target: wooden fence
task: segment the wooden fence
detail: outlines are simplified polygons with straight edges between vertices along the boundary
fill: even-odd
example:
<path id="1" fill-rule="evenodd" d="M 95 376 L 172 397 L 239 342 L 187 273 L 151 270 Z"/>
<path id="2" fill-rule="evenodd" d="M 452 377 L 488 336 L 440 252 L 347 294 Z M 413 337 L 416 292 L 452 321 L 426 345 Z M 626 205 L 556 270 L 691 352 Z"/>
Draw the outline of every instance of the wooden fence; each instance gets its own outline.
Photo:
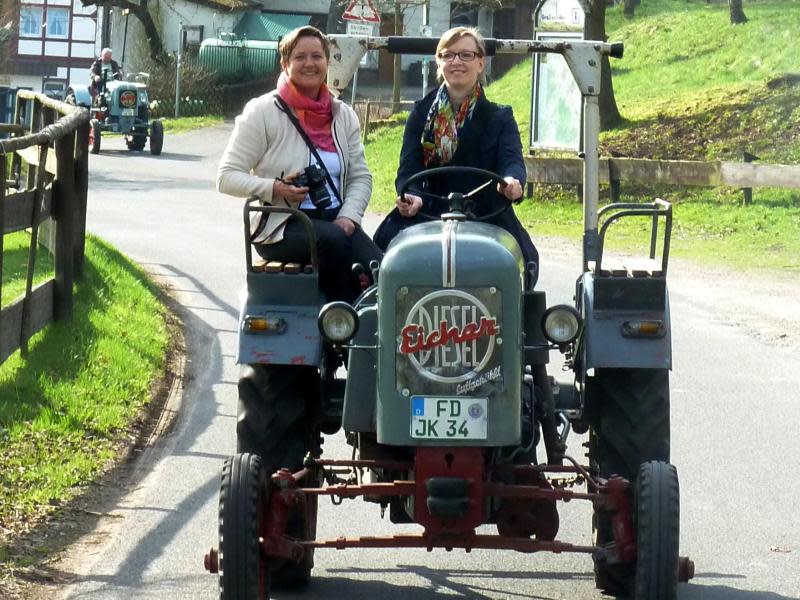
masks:
<path id="1" fill-rule="evenodd" d="M 397 105 L 391 100 L 367 100 L 356 102 L 352 105 L 361 125 L 363 142 L 366 144 L 368 135 L 372 126 L 381 124 L 392 116 L 395 106 L 397 106 L 402 110 L 409 110 L 413 107 L 414 101 L 400 101 Z"/>
<path id="2" fill-rule="evenodd" d="M 716 187 L 727 186 L 747 189 L 755 187 L 772 187 L 800 189 L 800 166 L 760 164 L 748 162 L 659 160 L 620 158 L 606 158 L 600 160 L 599 173 L 600 184 L 608 184 L 618 190 L 619 181 L 642 184 L 661 184 Z M 552 184 L 582 184 L 583 160 L 579 158 L 554 158 L 526 156 L 527 183 Z"/>
<path id="3" fill-rule="evenodd" d="M 19 348 L 25 354 L 29 338 L 53 321 L 71 317 L 73 309 L 73 279 L 82 273 L 85 241 L 86 206 L 88 186 L 88 147 L 89 117 L 87 111 L 51 99 L 41 94 L 19 90 L 13 124 L 0 124 L 0 133 L 11 134 L 10 138 L 0 140 L 0 274 L 2 270 L 4 234 L 30 229 L 31 237 L 27 268 L 25 295 L 0 310 L 0 364 Z M 41 226 L 49 216 L 54 221 L 54 277 L 34 287 L 33 282 Z"/>

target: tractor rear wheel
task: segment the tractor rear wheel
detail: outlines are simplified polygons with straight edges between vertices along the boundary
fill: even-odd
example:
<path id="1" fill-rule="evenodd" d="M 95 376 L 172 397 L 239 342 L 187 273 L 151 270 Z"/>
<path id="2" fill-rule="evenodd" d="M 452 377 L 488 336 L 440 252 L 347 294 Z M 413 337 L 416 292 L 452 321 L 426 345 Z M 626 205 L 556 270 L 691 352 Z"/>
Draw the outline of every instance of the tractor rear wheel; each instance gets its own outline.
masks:
<path id="1" fill-rule="evenodd" d="M 159 120 L 155 120 L 151 122 L 150 143 L 150 151 L 152 155 L 160 155 L 162 151 L 164 135 L 162 122 Z"/>
<path id="2" fill-rule="evenodd" d="M 224 462 L 221 479 L 219 503 L 219 578 L 220 600 L 268 600 L 270 593 L 270 561 L 262 554 L 259 539 L 263 535 L 269 490 L 265 474 L 258 456 L 246 453 L 235 455 Z"/>
<path id="3" fill-rule="evenodd" d="M 615 474 L 627 479 L 633 487 L 639 474 L 640 465 L 649 461 L 669 462 L 670 446 L 669 392 L 668 373 L 667 369 L 599 369 L 587 383 L 586 397 L 587 415 L 592 425 L 590 449 L 591 461 L 599 475 L 606 479 Z M 596 556 L 594 564 L 596 587 L 610 594 L 622 594 L 628 592 L 634 575 L 632 564 L 609 564 L 600 556 Z M 609 514 L 597 510 L 592 521 L 596 546 L 604 546 L 614 541 Z"/>
<path id="4" fill-rule="evenodd" d="M 620 475 L 633 483 L 636 479 L 641 464 L 653 460 L 669 462 L 670 452 L 670 410 L 668 369 L 598 369 L 595 375 L 589 382 L 587 403 L 591 404 L 590 408 L 597 444 L 594 459 L 599 469 L 600 476 L 606 478 L 614 474 Z"/>
<path id="5" fill-rule="evenodd" d="M 303 459 L 308 452 L 319 455 L 319 432 L 310 424 L 314 406 L 318 401 L 320 385 L 316 368 L 304 366 L 255 364 L 244 366 L 238 385 L 239 397 L 237 428 L 237 448 L 239 452 L 250 452 L 259 454 L 268 477 L 283 467 L 295 473 L 303 467 Z M 313 549 L 308 551 L 300 563 L 286 561 L 273 571 L 273 582 L 276 586 L 297 587 L 309 582 L 313 565 Z M 305 510 L 299 509 L 291 514 L 287 527 L 287 534 L 295 539 L 312 540 L 316 535 L 317 495 L 306 498 Z M 303 483 L 307 487 L 319 485 L 317 481 Z"/>
<path id="6" fill-rule="evenodd" d="M 89 139 L 89 151 L 93 154 L 97 154 L 100 152 L 101 144 L 101 127 L 99 121 L 95 119 L 90 120 Z"/>
<path id="7" fill-rule="evenodd" d="M 641 464 L 636 485 L 636 516 L 637 560 L 634 591 L 634 600 L 676 600 L 679 562 L 679 485 L 676 467 L 658 460 Z"/>

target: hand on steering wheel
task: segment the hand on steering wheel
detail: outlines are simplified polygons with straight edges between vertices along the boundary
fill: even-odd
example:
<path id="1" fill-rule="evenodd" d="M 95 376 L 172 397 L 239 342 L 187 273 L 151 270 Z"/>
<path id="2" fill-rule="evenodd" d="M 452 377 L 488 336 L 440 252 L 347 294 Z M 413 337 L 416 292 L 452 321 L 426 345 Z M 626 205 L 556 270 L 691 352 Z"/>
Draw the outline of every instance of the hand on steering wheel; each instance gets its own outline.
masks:
<path id="1" fill-rule="evenodd" d="M 510 201 L 514 202 L 520 200 L 522 196 L 522 187 L 520 182 L 516 178 L 509 176 L 504 178 L 505 185 L 502 185 L 498 183 L 497 188 L 498 193 L 502 194 Z"/>
<path id="2" fill-rule="evenodd" d="M 404 182 L 396 202 L 401 215 L 406 216 L 400 206 L 401 198 L 418 198 L 419 206 L 411 216 L 418 214 L 429 220 L 438 220 L 440 216 L 428 214 L 419 209 L 422 207 L 422 195 L 434 200 L 447 202 L 451 212 L 455 210 L 461 211 L 479 221 L 491 220 L 509 207 L 511 199 L 518 199 L 522 195 L 520 182 L 512 177 L 504 179 L 496 173 L 486 170 L 472 167 L 458 166 L 445 166 L 422 171 L 412 176 Z M 413 194 L 408 194 L 411 184 L 426 180 L 435 176 L 444 176 L 457 181 L 460 177 L 467 175 L 485 179 L 484 183 L 465 193 L 451 193 L 446 196 L 434 193 L 417 191 Z M 478 218 L 470 210 L 474 197 L 492 183 L 497 183 L 497 190 L 506 202 L 501 208 Z M 416 184 L 415 188 L 422 187 Z"/>
<path id="3" fill-rule="evenodd" d="M 413 217 L 419 212 L 423 205 L 422 197 L 414 194 L 404 194 L 406 195 L 396 197 L 396 205 L 399 213 L 404 217 Z"/>

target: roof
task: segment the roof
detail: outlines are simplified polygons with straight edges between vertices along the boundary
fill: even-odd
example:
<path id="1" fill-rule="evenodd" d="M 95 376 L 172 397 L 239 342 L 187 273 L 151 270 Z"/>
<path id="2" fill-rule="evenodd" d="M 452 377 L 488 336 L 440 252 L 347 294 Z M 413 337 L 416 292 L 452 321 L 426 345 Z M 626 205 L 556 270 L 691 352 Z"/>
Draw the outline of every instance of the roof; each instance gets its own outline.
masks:
<path id="1" fill-rule="evenodd" d="M 255 0 L 183 0 L 190 4 L 195 4 L 213 8 L 226 10 L 232 12 L 253 9 L 262 5 Z M 80 0 L 81 4 L 85 6 L 96 4 L 96 0 Z"/>
<path id="2" fill-rule="evenodd" d="M 247 10 L 252 10 L 253 8 L 260 7 L 262 4 L 254 0 L 183 0 L 188 3 L 208 6 L 212 8 L 220 8 L 232 12 Z"/>
<path id="3" fill-rule="evenodd" d="M 239 37 L 251 40 L 276 41 L 290 31 L 298 27 L 309 24 L 311 16 L 280 13 L 263 12 L 259 14 L 249 13 L 243 16 L 233 30 Z"/>

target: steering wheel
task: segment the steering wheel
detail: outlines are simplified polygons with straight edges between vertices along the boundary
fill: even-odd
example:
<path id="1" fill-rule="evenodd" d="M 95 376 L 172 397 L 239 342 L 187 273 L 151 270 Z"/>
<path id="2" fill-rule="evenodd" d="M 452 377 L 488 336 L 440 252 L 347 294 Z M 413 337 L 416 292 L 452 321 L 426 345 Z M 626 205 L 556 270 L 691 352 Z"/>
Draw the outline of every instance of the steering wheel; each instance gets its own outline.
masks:
<path id="1" fill-rule="evenodd" d="M 507 183 L 496 173 L 475 167 L 459 166 L 446 166 L 425 170 L 417 173 L 406 180 L 400 191 L 400 198 L 404 197 L 406 192 L 439 201 L 446 201 L 451 212 L 460 212 L 478 221 L 489 221 L 510 207 L 512 202 L 502 195 L 498 194 L 504 201 L 504 205 L 491 213 L 480 217 L 475 216 L 472 210 L 475 196 L 491 184 L 499 184 L 504 187 Z M 455 179 L 460 175 L 471 175 L 487 179 L 484 183 L 466 193 L 452 192 L 446 196 L 424 191 L 410 191 L 409 189 L 412 183 L 427 180 L 434 176 L 441 176 L 441 174 Z M 438 220 L 441 216 L 428 214 L 420 210 L 417 214 L 428 220 Z"/>

